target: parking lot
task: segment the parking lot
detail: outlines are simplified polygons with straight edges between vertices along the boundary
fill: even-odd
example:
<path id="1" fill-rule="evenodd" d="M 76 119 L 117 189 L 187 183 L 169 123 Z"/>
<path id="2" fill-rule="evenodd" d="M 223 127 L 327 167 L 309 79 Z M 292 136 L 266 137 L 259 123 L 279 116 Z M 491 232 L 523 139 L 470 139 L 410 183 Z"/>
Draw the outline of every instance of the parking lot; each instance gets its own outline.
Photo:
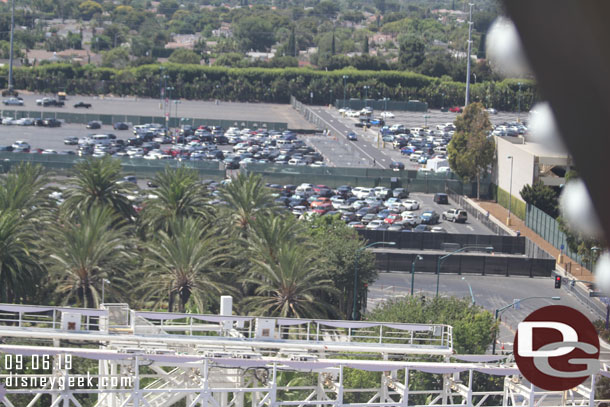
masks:
<path id="1" fill-rule="evenodd" d="M 360 120 L 343 115 L 334 108 L 320 107 L 311 108 L 326 122 L 327 127 L 333 135 L 322 141 L 315 141 L 314 143 L 322 154 L 333 158 L 336 166 L 343 166 L 339 163 L 352 163 L 356 166 L 372 166 L 387 168 L 392 161 L 398 161 L 404 163 L 406 169 L 416 170 L 422 166 L 410 161 L 407 156 L 403 156 L 398 149 L 394 149 L 390 142 L 383 143 L 379 135 L 379 127 L 373 126 L 367 130 L 354 126 Z M 402 124 L 407 128 L 418 127 L 422 128 L 426 126 L 435 129 L 437 125 L 454 122 L 458 114 L 450 112 L 440 112 L 440 110 L 432 110 L 427 112 L 392 112 L 397 116 L 386 120 L 386 125 Z M 527 119 L 527 112 L 518 113 L 510 112 L 500 112 L 489 115 L 490 121 L 494 124 Z M 345 136 L 350 130 L 358 135 L 358 141 L 348 141 Z M 372 117 L 376 117 L 382 112 L 376 111 Z"/>

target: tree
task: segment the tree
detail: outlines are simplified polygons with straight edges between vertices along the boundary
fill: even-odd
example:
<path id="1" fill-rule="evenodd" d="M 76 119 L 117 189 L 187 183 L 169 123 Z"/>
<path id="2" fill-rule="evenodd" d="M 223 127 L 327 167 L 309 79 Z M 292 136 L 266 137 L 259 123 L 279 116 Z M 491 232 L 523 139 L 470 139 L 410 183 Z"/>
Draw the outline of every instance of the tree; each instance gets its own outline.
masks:
<path id="1" fill-rule="evenodd" d="M 413 35 L 403 35 L 398 38 L 399 44 L 399 61 L 402 66 L 406 68 L 417 68 L 425 61 L 425 43 L 420 37 Z"/>
<path id="2" fill-rule="evenodd" d="M 293 318 L 322 318 L 334 316 L 334 308 L 325 299 L 337 292 L 325 270 L 319 266 L 317 259 L 312 251 L 289 240 L 282 243 L 275 255 L 275 261 L 270 261 L 265 254 L 252 258 L 254 265 L 244 283 L 255 285 L 254 295 L 246 297 L 243 302 L 244 308 L 251 310 L 251 314 L 258 315 Z"/>
<path id="3" fill-rule="evenodd" d="M 0 302 L 9 303 L 23 300 L 31 297 L 32 289 L 38 282 L 43 270 L 39 253 L 39 235 L 33 226 L 33 222 L 22 217 L 20 211 L 12 209 L 10 210 L 0 210 Z"/>
<path id="4" fill-rule="evenodd" d="M 363 54 L 368 54 L 369 52 L 369 41 L 368 36 L 365 36 L 363 40 Z"/>
<path id="5" fill-rule="evenodd" d="M 448 154 L 448 158 L 451 169 L 464 180 L 471 180 L 476 179 L 477 183 L 477 199 L 480 199 L 480 183 L 481 175 L 486 172 L 493 161 L 495 146 L 492 140 L 488 136 L 491 129 L 491 124 L 489 120 L 488 115 L 481 103 L 471 103 L 465 108 L 463 113 L 456 118 L 455 122 L 456 130 L 447 148 Z"/>
<path id="6" fill-rule="evenodd" d="M 174 305 L 177 300 L 179 312 L 185 312 L 188 303 L 192 300 L 199 312 L 204 312 L 208 309 L 206 305 L 220 295 L 233 293 L 230 279 L 223 275 L 222 264 L 231 256 L 227 248 L 228 242 L 219 235 L 218 231 L 210 228 L 199 219 L 189 218 L 173 219 L 170 225 L 169 232 L 159 231 L 158 238 L 150 242 L 147 246 L 147 252 L 144 263 L 144 279 L 140 286 L 140 291 L 145 301 L 151 299 L 155 301 L 155 306 L 166 300 L 169 313 L 174 310 Z"/>
<path id="7" fill-rule="evenodd" d="M 175 0 L 161 0 L 158 7 L 157 11 L 161 14 L 165 15 L 167 19 L 170 19 L 173 15 L 179 8 L 179 3 Z"/>
<path id="8" fill-rule="evenodd" d="M 129 66 L 129 53 L 127 49 L 123 47 L 119 47 L 106 51 L 102 51 L 102 66 L 105 67 L 115 68 L 122 69 Z"/>
<path id="9" fill-rule="evenodd" d="M 245 52 L 252 50 L 257 51 L 267 51 L 275 42 L 275 36 L 272 24 L 269 20 L 262 17 L 254 16 L 250 16 L 246 17 L 243 17 L 234 24 L 234 35 L 238 42 L 240 49 Z"/>
<path id="10" fill-rule="evenodd" d="M 201 58 L 198 54 L 191 50 L 182 48 L 178 48 L 172 52 L 172 53 L 169 57 L 169 61 L 174 63 L 183 64 L 200 64 Z"/>
<path id="11" fill-rule="evenodd" d="M 147 199 L 138 219 L 144 236 L 150 233 L 155 233 L 161 230 L 170 234 L 170 225 L 177 219 L 192 217 L 205 217 L 207 213 L 207 205 L 206 201 L 207 191 L 199 181 L 198 174 L 193 169 L 183 168 L 172 169 L 167 166 L 164 171 L 156 174 L 153 181 L 158 187 L 155 191 L 156 198 L 152 199 Z"/>
<path id="12" fill-rule="evenodd" d="M 297 55 L 297 49 L 296 40 L 295 27 L 292 27 L 288 43 L 286 47 L 287 55 L 293 56 L 296 57 Z"/>
<path id="13" fill-rule="evenodd" d="M 75 212 L 85 210 L 95 206 L 110 207 L 117 213 L 126 219 L 131 219 L 135 214 L 133 207 L 125 195 L 128 191 L 127 186 L 118 182 L 122 178 L 120 161 L 107 156 L 100 159 L 89 158 L 83 162 L 78 163 L 74 166 L 73 171 L 75 178 L 70 187 L 66 193 L 66 199 L 63 206 L 70 212 Z"/>
<path id="14" fill-rule="evenodd" d="M 335 35 L 335 31 L 333 28 L 332 34 L 331 51 L 331 55 L 335 55 L 336 53 L 336 46 L 335 41 L 336 43 Z"/>
<path id="15" fill-rule="evenodd" d="M 524 201 L 540 209 L 555 219 L 559 215 L 558 206 L 558 199 L 557 194 L 554 189 L 545 185 L 540 179 L 532 185 L 525 185 L 520 192 L 520 194 Z"/>
<path id="16" fill-rule="evenodd" d="M 354 276 L 356 265 L 356 257 L 358 257 L 358 290 L 357 301 L 363 301 L 365 290 L 365 284 L 372 284 L 377 278 L 377 270 L 375 264 L 375 255 L 362 249 L 366 244 L 354 229 L 350 228 L 337 216 L 324 216 L 315 218 L 308 223 L 308 231 L 317 248 L 316 253 L 318 258 L 324 259 L 324 264 L 330 278 L 339 295 L 334 295 L 329 299 L 337 308 L 343 317 L 350 317 L 353 309 L 354 285 Z M 361 304 L 357 304 L 357 310 L 362 309 Z"/>
<path id="17" fill-rule="evenodd" d="M 85 20 L 89 20 L 96 14 L 101 14 L 103 10 L 102 6 L 98 3 L 94 1 L 90 0 L 86 0 L 79 5 L 78 8 L 81 17 Z"/>
<path id="18" fill-rule="evenodd" d="M 96 205 L 88 208 L 79 208 L 72 218 L 63 219 L 51 227 L 48 237 L 50 243 L 47 247 L 50 272 L 57 284 L 56 292 L 61 295 L 62 302 L 75 304 L 85 307 L 98 308 L 100 301 L 100 290 L 103 279 L 109 279 L 113 282 L 112 287 L 117 290 L 121 287 L 127 288 L 129 284 L 126 278 L 135 255 L 129 237 L 131 233 L 128 224 L 110 208 Z"/>
<path id="19" fill-rule="evenodd" d="M 246 175 L 240 172 L 238 176 L 232 179 L 232 181 L 221 188 L 219 198 L 225 202 L 228 210 L 231 223 L 234 228 L 240 235 L 245 236 L 249 230 L 252 222 L 259 216 L 267 216 L 274 208 L 274 200 L 269 190 L 264 185 L 262 177 L 260 175 L 253 173 Z"/>

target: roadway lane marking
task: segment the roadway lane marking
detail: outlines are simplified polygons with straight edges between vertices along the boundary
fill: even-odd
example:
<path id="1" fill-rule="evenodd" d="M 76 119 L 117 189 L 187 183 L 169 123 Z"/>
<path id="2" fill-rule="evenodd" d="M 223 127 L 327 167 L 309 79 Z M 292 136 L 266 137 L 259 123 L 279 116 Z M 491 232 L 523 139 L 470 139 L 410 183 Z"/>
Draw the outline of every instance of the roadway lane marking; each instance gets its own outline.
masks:
<path id="1" fill-rule="evenodd" d="M 468 225 L 465 227 L 471 231 L 474 231 L 474 228 L 472 226 Z"/>
<path id="2" fill-rule="evenodd" d="M 333 125 L 331 124 L 320 115 L 319 117 L 327 124 L 337 132 L 342 135 L 344 139 L 347 139 L 347 137 Z M 353 145 L 360 150 L 372 160 L 376 160 L 376 159 L 366 152 L 366 151 L 356 144 Z"/>

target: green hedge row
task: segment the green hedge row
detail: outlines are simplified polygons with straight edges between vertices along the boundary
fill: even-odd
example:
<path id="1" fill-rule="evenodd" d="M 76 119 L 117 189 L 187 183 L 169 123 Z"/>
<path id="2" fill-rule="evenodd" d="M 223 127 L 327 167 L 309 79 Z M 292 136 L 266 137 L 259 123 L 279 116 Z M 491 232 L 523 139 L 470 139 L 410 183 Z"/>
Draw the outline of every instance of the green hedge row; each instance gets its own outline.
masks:
<path id="1" fill-rule="evenodd" d="M 525 220 L 526 214 L 526 203 L 520 200 L 513 194 L 511 201 L 511 213 L 513 214 L 522 220 Z M 509 202 L 509 193 L 501 188 L 496 186 L 496 194 L 495 198 L 498 204 L 499 204 L 508 210 Z"/>
<path id="2" fill-rule="evenodd" d="M 167 86 L 173 87 L 171 98 L 200 99 L 216 99 L 249 102 L 289 103 L 290 94 L 304 102 L 318 104 L 328 104 L 332 98 L 343 98 L 343 75 L 349 76 L 346 81 L 345 92 L 347 98 L 364 98 L 364 85 L 369 86 L 368 97 L 372 99 L 387 97 L 395 101 L 418 100 L 428 103 L 431 108 L 438 108 L 442 106 L 462 106 L 464 102 L 465 84 L 403 71 L 360 71 L 352 69 L 333 71 L 318 71 L 308 68 L 233 68 L 170 64 L 141 66 L 122 70 L 96 67 L 91 65 L 48 64 L 34 67 L 20 67 L 14 70 L 14 83 L 16 88 L 45 93 L 50 92 L 65 91 L 71 94 L 100 94 L 133 95 L 144 97 L 159 97 L 164 75 L 168 75 Z M 524 81 L 519 92 L 518 80 L 505 80 L 501 82 L 489 82 L 473 84 L 471 88 L 471 100 L 483 102 L 486 106 L 507 111 L 516 111 L 520 101 L 521 111 L 527 111 L 537 99 L 537 92 L 534 82 Z M 0 83 L 6 88 L 6 67 Z"/>

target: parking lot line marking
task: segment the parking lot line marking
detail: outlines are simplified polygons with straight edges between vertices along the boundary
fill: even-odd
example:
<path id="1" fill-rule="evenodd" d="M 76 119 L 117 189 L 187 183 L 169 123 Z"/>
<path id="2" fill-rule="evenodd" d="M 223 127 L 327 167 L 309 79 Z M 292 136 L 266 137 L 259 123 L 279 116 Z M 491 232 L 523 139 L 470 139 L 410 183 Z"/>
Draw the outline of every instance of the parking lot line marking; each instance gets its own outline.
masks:
<path id="1" fill-rule="evenodd" d="M 466 226 L 467 228 L 468 229 L 471 231 L 474 231 L 474 228 L 472 226 L 468 225 Z"/>

